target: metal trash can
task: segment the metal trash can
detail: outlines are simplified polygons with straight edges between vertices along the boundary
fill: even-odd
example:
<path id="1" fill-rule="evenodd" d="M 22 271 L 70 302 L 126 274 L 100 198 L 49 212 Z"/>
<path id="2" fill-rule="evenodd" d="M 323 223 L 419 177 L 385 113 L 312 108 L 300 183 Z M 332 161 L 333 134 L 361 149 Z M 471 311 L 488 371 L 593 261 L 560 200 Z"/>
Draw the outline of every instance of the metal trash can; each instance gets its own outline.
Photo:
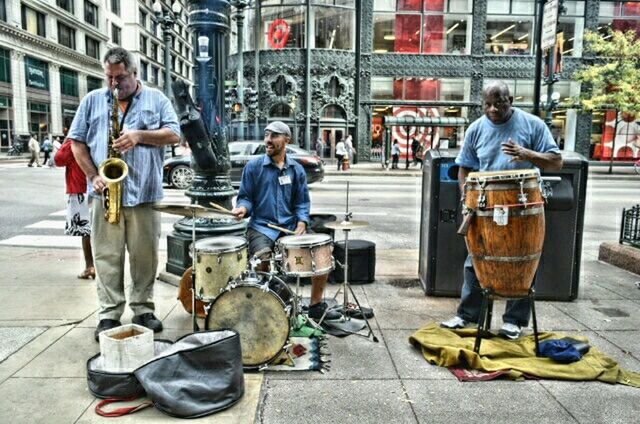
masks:
<path id="1" fill-rule="evenodd" d="M 458 235 L 456 231 L 461 222 L 460 192 L 457 179 L 458 166 L 454 162 L 459 150 L 444 150 L 427 152 L 423 169 L 423 189 L 420 231 L 419 260 L 419 278 L 426 295 L 459 297 L 463 281 L 463 267 L 467 252 L 463 237 Z M 552 183 L 552 193 L 545 208 L 546 226 L 545 241 L 536 279 L 536 299 L 569 301 L 577 298 L 579 282 L 588 171 L 588 160 L 578 153 L 562 151 L 563 169 L 555 172 L 543 172 L 543 176 L 558 176 L 562 180 Z"/>

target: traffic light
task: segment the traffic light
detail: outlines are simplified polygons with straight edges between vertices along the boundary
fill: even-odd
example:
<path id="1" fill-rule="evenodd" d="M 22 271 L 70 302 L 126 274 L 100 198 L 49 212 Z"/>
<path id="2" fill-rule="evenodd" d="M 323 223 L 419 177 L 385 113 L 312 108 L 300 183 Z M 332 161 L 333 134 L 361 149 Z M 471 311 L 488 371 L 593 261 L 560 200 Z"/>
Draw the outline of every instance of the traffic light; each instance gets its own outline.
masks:
<path id="1" fill-rule="evenodd" d="M 257 109 L 258 107 L 258 91 L 252 88 L 247 88 L 245 91 L 245 104 L 247 105 L 248 109 L 253 111 Z"/>
<path id="2" fill-rule="evenodd" d="M 233 103 L 232 111 L 235 113 L 241 113 L 242 111 L 242 104 L 238 102 L 234 102 L 236 103 Z"/>
<path id="3" fill-rule="evenodd" d="M 238 97 L 238 92 L 236 87 L 232 87 L 225 90 L 225 110 L 229 112 L 233 111 L 234 109 L 234 104 L 237 103 Z"/>

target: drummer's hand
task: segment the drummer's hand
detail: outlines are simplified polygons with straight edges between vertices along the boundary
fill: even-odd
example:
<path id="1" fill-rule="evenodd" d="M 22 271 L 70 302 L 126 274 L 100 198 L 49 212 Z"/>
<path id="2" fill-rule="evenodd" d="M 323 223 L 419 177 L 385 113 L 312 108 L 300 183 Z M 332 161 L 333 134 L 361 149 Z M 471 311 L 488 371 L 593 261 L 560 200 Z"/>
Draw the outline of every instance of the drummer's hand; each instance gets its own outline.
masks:
<path id="1" fill-rule="evenodd" d="M 104 179 L 98 174 L 95 174 L 91 179 L 91 183 L 95 192 L 99 194 L 102 194 L 103 190 L 105 189 L 107 185 Z"/>
<path id="2" fill-rule="evenodd" d="M 232 212 L 235 216 L 237 220 L 241 220 L 246 217 L 248 211 L 246 207 L 242 206 L 241 206 L 233 209 Z"/>
<path id="3" fill-rule="evenodd" d="M 298 235 L 302 235 L 306 233 L 306 224 L 304 221 L 299 221 L 295 230 L 295 234 Z"/>
<path id="4" fill-rule="evenodd" d="M 513 142 L 514 141 L 510 138 L 506 143 L 502 143 L 502 150 L 506 155 L 512 156 L 511 162 L 518 161 L 522 161 L 529 160 L 529 156 L 530 151 L 522 146 Z"/>

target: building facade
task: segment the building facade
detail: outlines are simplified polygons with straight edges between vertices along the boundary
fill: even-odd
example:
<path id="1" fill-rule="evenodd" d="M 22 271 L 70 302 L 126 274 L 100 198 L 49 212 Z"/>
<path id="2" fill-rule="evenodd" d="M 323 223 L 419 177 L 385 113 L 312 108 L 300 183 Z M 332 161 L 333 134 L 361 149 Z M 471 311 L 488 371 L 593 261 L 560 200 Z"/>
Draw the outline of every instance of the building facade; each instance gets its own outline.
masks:
<path id="1" fill-rule="evenodd" d="M 108 48 L 119 45 L 131 50 L 139 64 L 139 78 L 150 86 L 164 87 L 164 44 L 162 30 L 153 13 L 151 0 L 0 0 L 0 150 L 6 150 L 17 140 L 26 141 L 32 133 L 41 141 L 48 136 L 63 136 L 70 125 L 80 101 L 88 91 L 104 86 L 104 74 L 101 59 Z M 187 31 L 185 10 L 183 6 L 173 28 L 171 40 L 172 76 L 189 80 L 192 74 L 191 59 L 191 40 Z M 160 1 L 164 9 L 170 7 L 170 1 Z"/>
<path id="2" fill-rule="evenodd" d="M 280 119 L 289 123 L 299 144 L 313 148 L 318 137 L 323 139 L 328 147 L 326 154 L 332 157 L 336 141 L 351 133 L 356 141 L 359 159 L 374 158 L 388 129 L 391 137 L 405 143 L 417 138 L 428 148 L 432 145 L 459 145 L 464 135 L 464 127 L 384 128 L 382 119 L 387 116 L 460 117 L 470 122 L 482 115 L 482 91 L 491 80 L 504 80 L 510 87 L 516 106 L 532 111 L 534 93 L 537 4 L 534 0 L 359 0 L 337 0 L 263 0 L 245 11 L 243 62 L 245 85 L 259 88 L 259 106 L 257 112 L 248 116 L 249 127 L 263 128 L 269 120 Z M 562 65 L 557 69 L 559 80 L 552 88 L 560 103 L 580 93 L 580 84 L 571 80 L 572 73 L 588 59 L 583 57 L 583 37 L 586 30 L 599 31 L 606 37 L 608 29 L 640 31 L 640 2 L 593 0 L 567 1 L 558 24 Z M 606 150 L 609 116 L 604 112 L 589 114 L 558 108 L 553 114 L 554 136 L 563 148 L 594 157 Z M 236 55 L 231 57 L 228 78 L 235 79 L 237 59 Z M 230 52 L 236 53 L 233 33 Z M 252 130 L 247 137 L 260 134 Z M 632 154 L 640 154 L 635 147 Z"/>

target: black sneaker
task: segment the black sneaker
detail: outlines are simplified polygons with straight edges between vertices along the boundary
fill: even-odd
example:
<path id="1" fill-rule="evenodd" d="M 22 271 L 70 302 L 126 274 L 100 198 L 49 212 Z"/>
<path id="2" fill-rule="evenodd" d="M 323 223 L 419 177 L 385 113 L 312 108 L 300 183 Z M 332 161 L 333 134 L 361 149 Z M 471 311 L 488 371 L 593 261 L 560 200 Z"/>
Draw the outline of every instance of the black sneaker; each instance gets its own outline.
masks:
<path id="1" fill-rule="evenodd" d="M 101 319 L 94 333 L 95 339 L 97 341 L 99 341 L 99 334 L 103 331 L 118 327 L 122 325 L 120 321 L 116 320 L 108 319 Z"/>
<path id="2" fill-rule="evenodd" d="M 154 313 L 144 313 L 146 314 L 137 315 L 133 317 L 132 322 L 150 329 L 154 331 L 154 333 L 160 332 L 164 329 L 161 321 L 155 317 Z"/>
<path id="3" fill-rule="evenodd" d="M 320 302 L 309 307 L 308 316 L 313 319 L 317 320 L 321 319 L 324 314 L 324 320 L 333 320 L 341 318 L 343 316 L 339 312 L 332 309 L 328 309 L 327 302 Z"/>

